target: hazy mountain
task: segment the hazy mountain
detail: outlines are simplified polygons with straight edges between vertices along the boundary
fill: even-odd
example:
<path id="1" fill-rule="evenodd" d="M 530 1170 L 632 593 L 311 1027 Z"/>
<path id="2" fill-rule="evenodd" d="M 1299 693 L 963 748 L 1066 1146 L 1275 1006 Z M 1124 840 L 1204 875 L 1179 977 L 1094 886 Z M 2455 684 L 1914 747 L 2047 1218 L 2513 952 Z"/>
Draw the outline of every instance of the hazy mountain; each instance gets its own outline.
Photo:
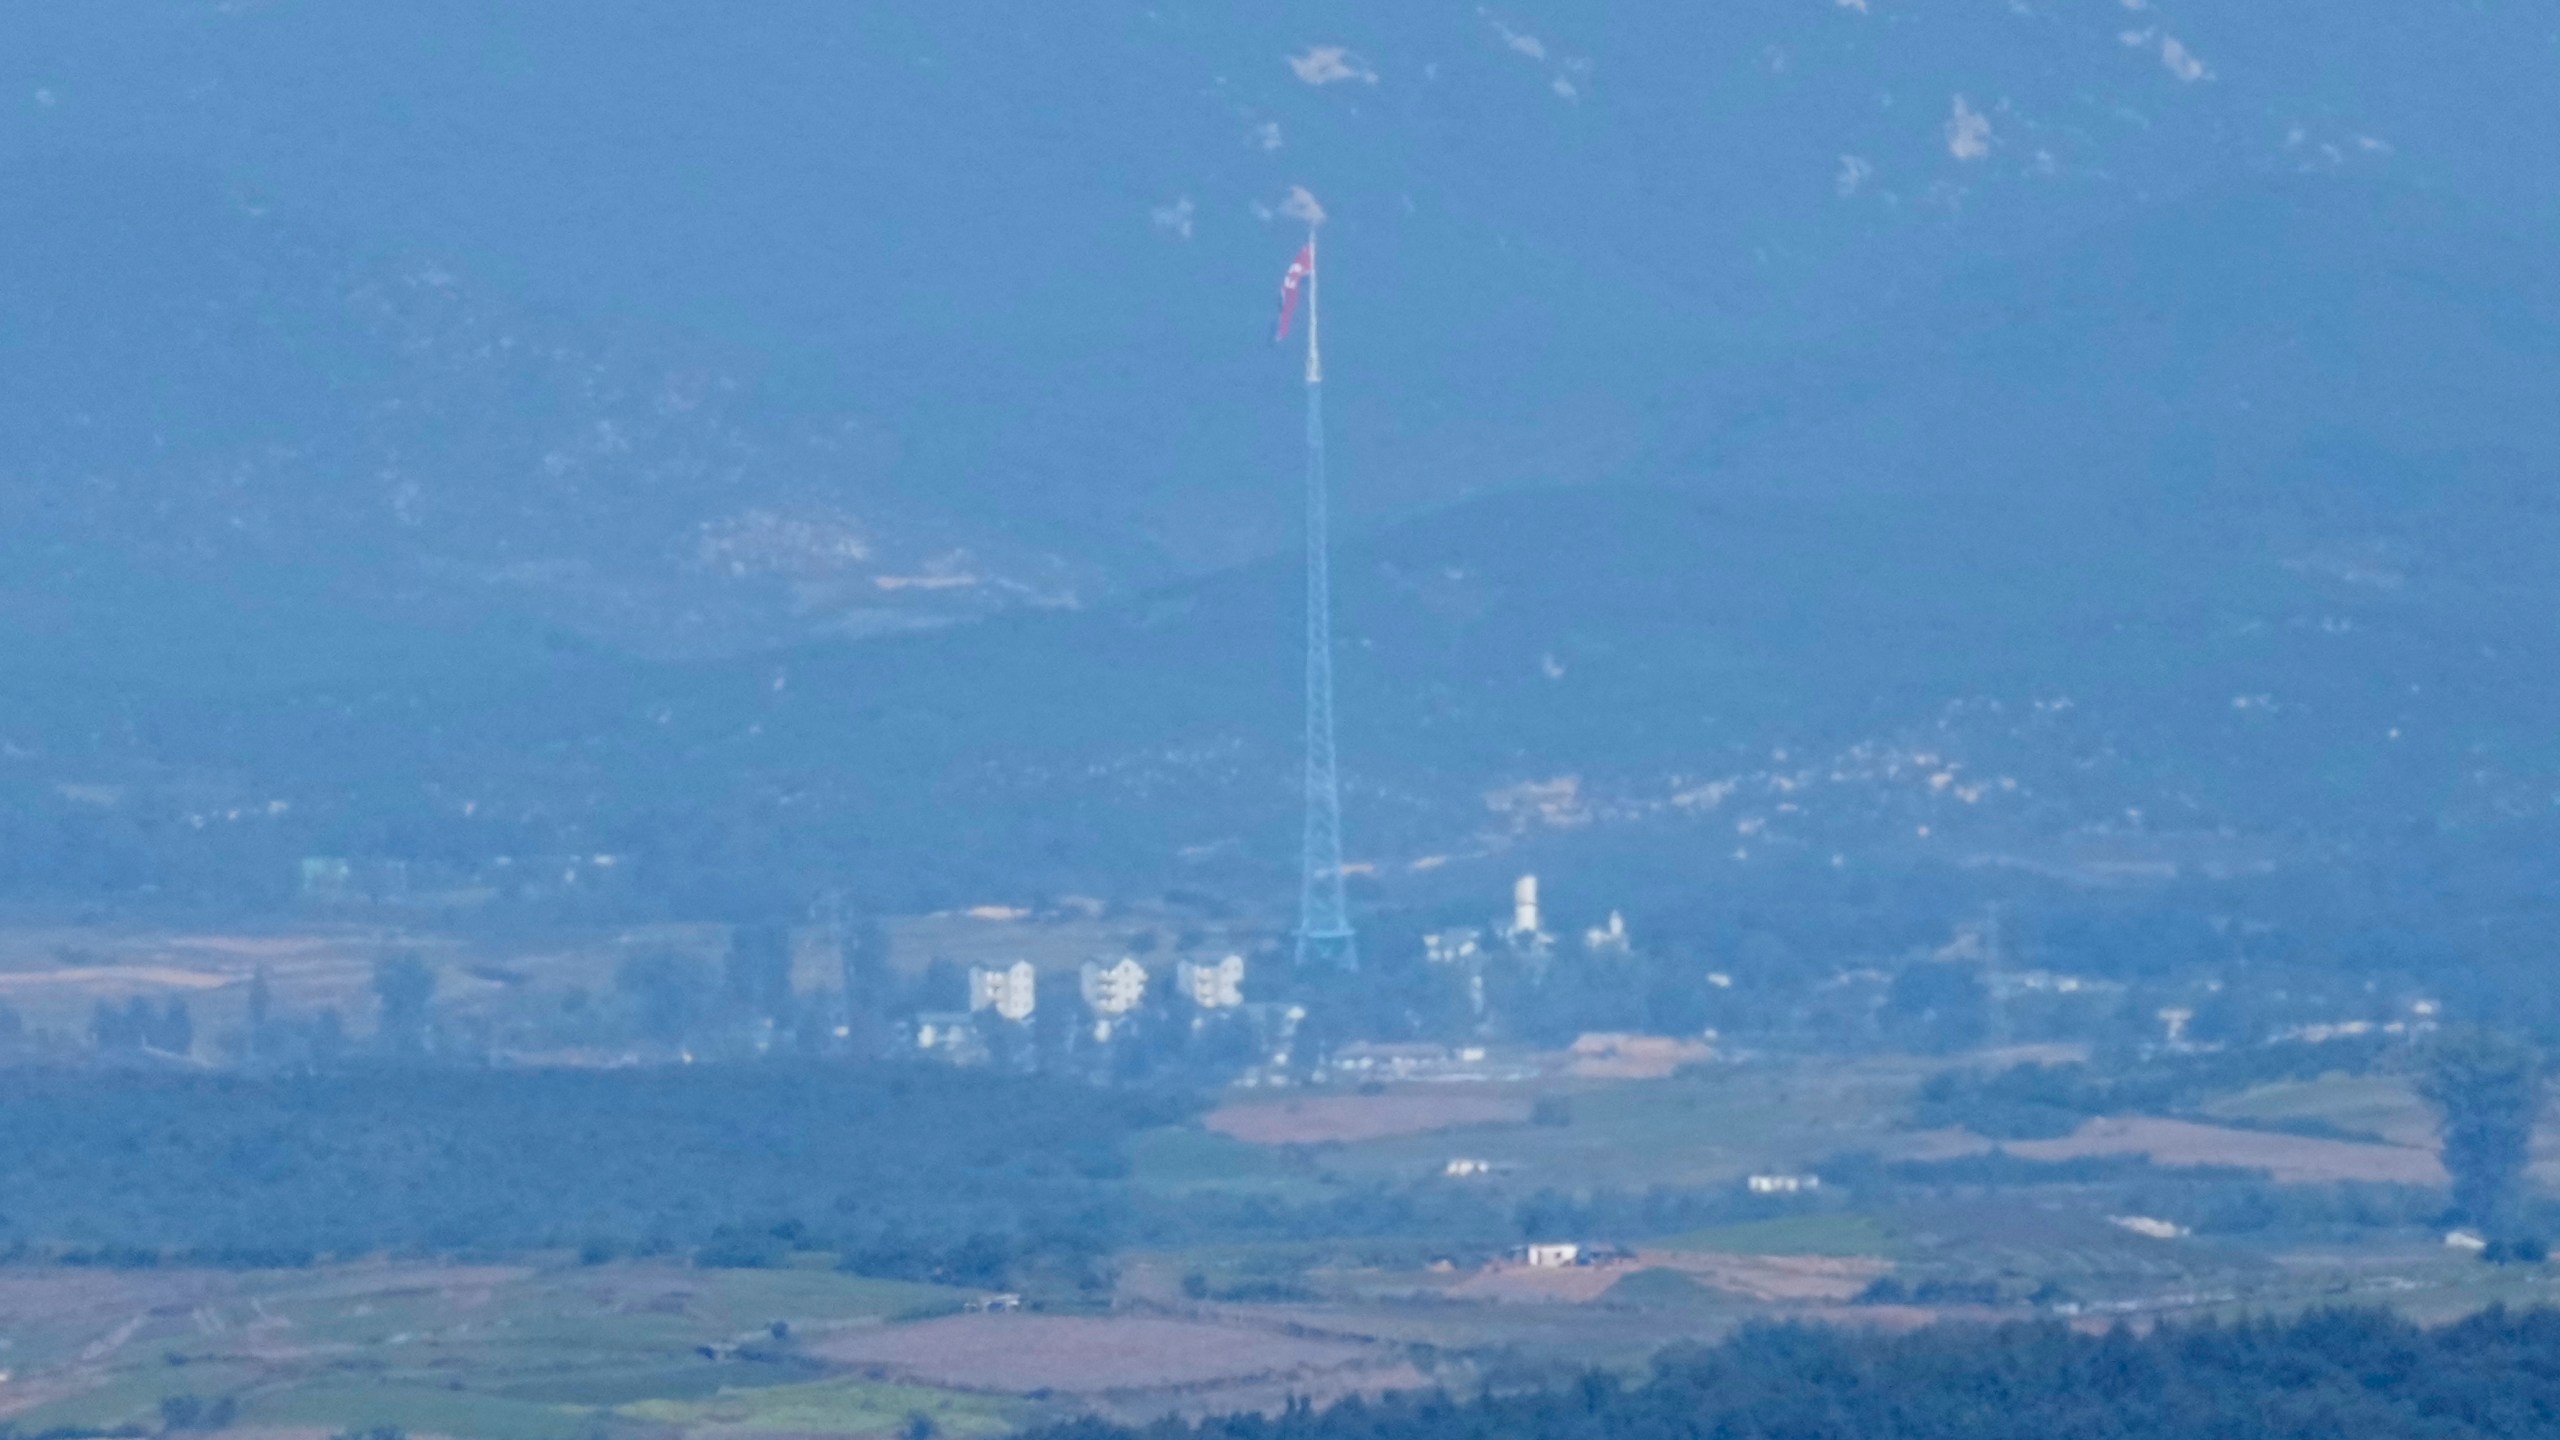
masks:
<path id="1" fill-rule="evenodd" d="M 1112 7 L 1022 16 L 908 7 L 118 5 L 10 17 L 0 87 L 0 328 L 12 711 L 2 724 L 25 814 L 156 835 L 259 814 L 277 854 L 632 848 L 703 897 L 761 876 L 782 896 L 852 873 L 901 904 L 1042 884 L 1285 879 L 1295 742 L 1295 375 L 1261 340 L 1297 183 L 1325 201 L 1354 847 L 1391 878 L 1435 857 L 1658 825 L 1700 863 L 1974 857 L 2070 872 L 2095 851 L 2239 869 L 2547 810 L 2551 394 L 2560 364 L 2552 270 L 2531 238 L 2560 198 L 2522 148 L 2545 120 L 2521 74 L 2551 42 L 2496 6 L 2356 17 L 2292 3 L 2192 18 L 2159 6 L 1765 2 L 1673 16 L 1605 9 Z"/>
<path id="2" fill-rule="evenodd" d="M 1073 603 L 1079 568 L 899 495 L 882 483 L 884 439 L 860 420 L 777 412 L 730 372 L 616 329 L 548 321 L 480 295 L 434 261 L 355 260 L 179 171 L 91 157 L 18 165 L 0 178 L 15 200 L 0 228 L 0 357 L 21 380 L 0 415 L 12 469 L 1 498 L 22 578 L 73 587 L 131 565 L 158 578 L 234 591 L 283 584 L 303 599 L 381 609 L 390 623 L 431 621 L 444 611 L 520 613 L 646 653 L 749 648 L 808 631 L 862 633 L 984 612 L 1008 603 Z M 139 631 L 197 627 L 205 617 L 143 608 L 126 616 Z"/>
<path id="3" fill-rule="evenodd" d="M 564 449 L 588 486 L 665 492 L 686 472 L 738 504 L 642 512 L 657 557 L 692 553 L 686 528 L 816 490 L 895 548 L 886 497 L 965 520 L 954 542 L 1011 534 L 1138 582 L 1286 543 L 1289 368 L 1257 345 L 1290 224 L 1272 213 L 1293 183 L 1310 186 L 1334 212 L 1333 305 L 1353 518 L 1403 516 L 1490 487 L 1610 476 L 1695 403 L 1700 372 L 1737 379 L 1987 256 L 2020 256 L 2197 189 L 2301 172 L 2360 174 L 2450 190 L 2531 217 L 2556 198 L 2520 147 L 2540 123 L 2533 86 L 2494 83 L 2550 42 L 2494 7 L 2455 7 L 2421 21 L 2288 4 L 2196 17 L 2117 4 L 1920 6 L 1783 0 L 1639 17 L 1597 5 L 1294 8 L 1283 17 L 1136 4 L 1003 18 L 930 7 L 765 6 L 746 16 L 664 4 L 303 6 L 169 1 L 27 11 L 8 20 L 0 153 L 66 167 L 91 198 L 55 215 L 42 183 L 13 213 L 88 259 L 86 271 L 22 257 L 14 283 L 60 307 L 112 306 L 120 224 L 200 264 L 162 277 L 164 304 L 276 311 L 269 336 L 316 368 L 348 363 L 358 345 L 517 343 L 513 371 L 444 357 L 398 379 L 409 417 L 391 469 L 444 449 L 438 504 L 541 484 Z M 499 377 L 544 443 L 517 454 L 451 434 L 496 419 L 458 397 Z M 300 389 L 347 427 L 372 398 L 299 380 L 264 368 L 253 413 Z M 180 424 L 162 435 L 172 467 L 238 436 Z M 146 394 L 154 367 L 190 358 L 141 343 L 113 363 Z M 589 409 L 711 402 L 679 426 L 574 410 Z M 591 518 L 544 534 L 539 562 L 576 564 Z M 353 297 L 396 334 L 354 335 Z M 594 454 L 593 425 L 611 420 L 627 449 Z"/>

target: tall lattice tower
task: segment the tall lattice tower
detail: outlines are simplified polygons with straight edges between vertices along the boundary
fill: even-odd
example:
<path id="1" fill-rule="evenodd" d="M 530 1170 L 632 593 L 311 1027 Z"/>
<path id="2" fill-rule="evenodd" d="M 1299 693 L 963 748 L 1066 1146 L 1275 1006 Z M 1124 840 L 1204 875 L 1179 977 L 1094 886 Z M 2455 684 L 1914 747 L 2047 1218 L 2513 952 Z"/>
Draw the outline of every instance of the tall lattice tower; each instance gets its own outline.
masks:
<path id="1" fill-rule="evenodd" d="M 1345 893 L 1340 794 L 1336 756 L 1329 548 L 1329 514 L 1323 412 L 1315 233 L 1311 230 L 1303 258 L 1307 291 L 1306 412 L 1306 604 L 1304 826 L 1302 849 L 1302 887 L 1296 955 L 1297 965 L 1357 969 L 1359 959 Z"/>

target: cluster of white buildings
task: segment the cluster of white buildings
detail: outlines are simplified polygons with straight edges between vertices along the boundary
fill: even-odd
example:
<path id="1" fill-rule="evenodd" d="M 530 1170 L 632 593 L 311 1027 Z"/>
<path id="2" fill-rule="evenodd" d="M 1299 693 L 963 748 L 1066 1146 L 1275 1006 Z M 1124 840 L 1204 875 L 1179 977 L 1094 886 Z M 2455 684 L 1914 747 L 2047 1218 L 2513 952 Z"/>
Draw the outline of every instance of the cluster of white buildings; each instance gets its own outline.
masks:
<path id="1" fill-rule="evenodd" d="M 2440 1004 L 2431 998 L 2408 1001 L 2404 1018 L 2382 1020 L 2356 1019 L 2299 1024 L 2278 1031 L 2269 1037 L 2272 1041 L 2317 1044 L 2375 1036 L 2414 1040 L 2434 1032 L 2440 1025 Z M 2188 1005 L 2158 1009 L 2155 1017 L 2162 1025 L 2162 1043 L 2172 1051 L 2215 1047 L 2198 1045 L 2188 1033 L 2197 1011 Z"/>
<path id="2" fill-rule="evenodd" d="M 1081 1007 L 1072 1032 L 1083 1042 L 1106 1045 L 1148 1011 L 1151 993 L 1167 993 L 1195 1029 L 1227 1014 L 1253 1026 L 1259 1051 L 1274 1069 L 1286 1066 L 1302 1008 L 1250 1003 L 1244 991 L 1249 962 L 1234 952 L 1215 958 L 1182 957 L 1154 972 L 1134 954 L 1086 960 L 1076 970 L 1076 999 Z M 966 1011 L 920 1013 L 910 1030 L 917 1049 L 966 1064 L 1005 1048 L 1005 1027 L 1029 1027 L 1039 1018 L 1043 1002 L 1040 970 L 1028 959 L 968 968 Z M 1457 972 L 1480 1019 L 1486 1012 L 1486 962 L 1507 956 L 1543 969 L 1560 944 L 1542 912 L 1539 877 L 1524 873 L 1512 885 L 1509 912 L 1484 926 L 1455 928 L 1424 936 L 1426 960 Z M 1439 1047 L 1431 1047 L 1431 1064 L 1387 1053 L 1396 1047 L 1367 1046 L 1337 1068 L 1363 1072 L 1363 1078 L 1428 1078 L 1421 1070 L 1445 1067 Z M 1585 929 L 1578 940 L 1585 953 L 1598 956 L 1628 953 L 1633 942 L 1622 914 L 1611 912 L 1605 923 Z M 1479 1050 L 1461 1053 L 1459 1068 L 1483 1063 Z M 1047 1003 L 1055 1008 L 1062 998 L 1053 988 Z"/>
<path id="3" fill-rule="evenodd" d="M 1510 913 L 1487 927 L 1461 927 L 1424 935 L 1425 959 L 1437 965 L 1474 966 L 1496 951 L 1541 960 L 1553 954 L 1558 938 L 1546 928 L 1541 905 L 1539 880 L 1535 874 L 1523 874 L 1513 884 Z M 1582 949 L 1591 954 L 1624 954 L 1633 943 L 1622 913 L 1612 911 L 1604 924 L 1586 929 L 1581 938 Z"/>
<path id="4" fill-rule="evenodd" d="M 1423 936 L 1425 959 L 1432 965 L 1451 968 L 1463 975 L 1472 1011 L 1481 1018 L 1486 1010 L 1484 964 L 1496 953 L 1516 957 L 1542 973 L 1557 947 L 1557 937 L 1546 928 L 1537 875 L 1523 874 L 1514 881 L 1510 913 L 1485 927 L 1459 927 Z M 1582 950 L 1593 956 L 1624 955 L 1632 949 L 1632 938 L 1621 913 L 1612 910 L 1604 924 L 1588 928 L 1581 937 Z"/>
<path id="5" fill-rule="evenodd" d="M 1019 960 L 1006 964 L 974 965 L 967 971 L 968 1009 L 965 1013 L 930 1012 L 917 1016 L 912 1030 L 916 1048 L 962 1062 L 985 1058 L 989 1040 L 988 1025 L 1029 1026 L 1040 1012 L 1040 973 L 1031 961 Z M 1153 975 L 1136 957 L 1124 955 L 1114 960 L 1087 960 L 1077 971 L 1077 990 L 1084 1012 L 1085 1032 L 1094 1043 L 1107 1043 L 1145 1007 Z M 1179 959 L 1173 971 L 1174 993 L 1191 1007 L 1195 1025 L 1218 1013 L 1246 1009 L 1244 992 L 1247 964 L 1242 955 L 1230 954 L 1216 960 Z"/>

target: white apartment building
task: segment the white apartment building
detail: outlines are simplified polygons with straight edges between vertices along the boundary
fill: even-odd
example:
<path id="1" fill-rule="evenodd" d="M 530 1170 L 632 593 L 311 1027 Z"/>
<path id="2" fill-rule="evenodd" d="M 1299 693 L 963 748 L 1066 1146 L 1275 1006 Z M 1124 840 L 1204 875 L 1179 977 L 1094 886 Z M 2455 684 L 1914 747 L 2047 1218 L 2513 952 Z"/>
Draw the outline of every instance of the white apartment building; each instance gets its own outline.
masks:
<path id="1" fill-rule="evenodd" d="M 1246 972 L 1246 962 L 1241 955 L 1231 954 L 1215 962 L 1180 961 L 1177 966 L 1177 988 L 1200 1010 L 1238 1009 L 1244 1002 L 1242 986 Z"/>
<path id="2" fill-rule="evenodd" d="M 1001 1019 L 1017 1024 L 1029 1021 L 1036 1010 L 1037 973 L 1029 961 L 1018 961 L 1009 966 L 972 966 L 968 975 L 971 1013 L 991 1010 Z"/>
<path id="3" fill-rule="evenodd" d="M 1149 974 L 1135 958 L 1125 956 L 1108 966 L 1098 961 L 1086 961 L 1080 969 L 1080 993 L 1085 1005 L 1099 1017 L 1116 1018 L 1133 1012 L 1143 1003 Z"/>

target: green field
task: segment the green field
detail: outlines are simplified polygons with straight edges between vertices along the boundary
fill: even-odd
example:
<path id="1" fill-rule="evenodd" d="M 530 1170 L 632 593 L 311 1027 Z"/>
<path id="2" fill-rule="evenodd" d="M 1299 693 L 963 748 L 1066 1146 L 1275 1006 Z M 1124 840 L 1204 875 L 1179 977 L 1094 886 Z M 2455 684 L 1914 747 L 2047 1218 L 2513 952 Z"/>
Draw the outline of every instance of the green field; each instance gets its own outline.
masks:
<path id="1" fill-rule="evenodd" d="M 159 1427 L 161 1402 L 175 1395 L 231 1404 L 242 1424 L 358 1430 L 377 1428 L 511 1440 L 568 1440 L 627 1429 L 663 1428 L 646 1406 L 712 1406 L 760 1416 L 752 1396 L 808 1392 L 791 1415 L 839 1415 L 841 1430 L 812 1421 L 785 1426 L 806 1433 L 879 1434 L 879 1413 L 951 1410 L 950 1432 L 978 1434 L 1003 1423 L 984 1405 L 918 1391 L 885 1398 L 828 1390 L 829 1369 L 799 1351 L 803 1336 L 957 1310 L 969 1292 L 811 1270 L 707 1270 L 665 1265 L 478 1267 L 376 1264 L 236 1274 L 188 1271 L 88 1274 L 0 1271 L 0 1295 L 19 1372 L 11 1395 L 37 1398 L 6 1417 L 22 1429 Z"/>
<path id="2" fill-rule="evenodd" d="M 2267 1084 L 2214 1100 L 2201 1109 L 2210 1118 L 2239 1123 L 2303 1129 L 2314 1133 L 2408 1145 L 2432 1145 L 2436 1134 L 2437 1120 L 2404 1077 L 2392 1075 L 2351 1076 L 2336 1073 L 2311 1080 Z"/>
<path id="3" fill-rule="evenodd" d="M 1612 1304 L 1681 1309 L 1729 1306 L 1731 1302 L 1714 1290 L 1685 1275 L 1673 1270 L 1653 1268 L 1638 1271 L 1619 1281 L 1606 1292 L 1604 1300 Z"/>
<path id="4" fill-rule="evenodd" d="M 1878 1145 L 1893 1133 L 1919 1084 L 1939 1064 L 1888 1057 L 1811 1066 L 1789 1063 L 1702 1068 L 1668 1079 L 1636 1082 L 1552 1081 L 1539 1087 L 1540 1093 L 1562 1097 L 1571 1112 L 1567 1125 L 1486 1124 L 1309 1147 L 1311 1173 L 1343 1183 L 1401 1183 L 1436 1175 L 1453 1156 L 1492 1161 L 1505 1187 L 1640 1190 L 1654 1186 L 1713 1187 L 1760 1168 L 1804 1166 L 1826 1155 Z"/>
<path id="5" fill-rule="evenodd" d="M 853 1379 L 833 1379 L 803 1384 L 723 1391 L 700 1400 L 651 1400 L 620 1407 L 619 1416 L 680 1427 L 690 1433 L 713 1435 L 881 1435 L 901 1432 L 922 1416 L 940 1436 L 977 1437 L 1003 1434 L 1039 1410 L 1018 1402 Z"/>
<path id="6" fill-rule="evenodd" d="M 1250 1144 L 1196 1127 L 1169 1127 L 1141 1132 L 1130 1145 L 1131 1180 L 1144 1191 L 1169 1198 L 1207 1191 L 1230 1191 L 1257 1194 L 1286 1203 L 1315 1203 L 1337 1194 L 1338 1188 L 1325 1182 L 1301 1159 L 1282 1149 Z"/>
<path id="7" fill-rule="evenodd" d="M 1789 1217 L 1705 1228 L 1651 1243 L 1649 1248 L 1775 1256 L 1798 1255 L 1833 1257 L 1887 1256 L 1894 1253 L 1895 1237 L 1890 1227 L 1870 1216 L 1851 1214 L 1824 1214 Z"/>

